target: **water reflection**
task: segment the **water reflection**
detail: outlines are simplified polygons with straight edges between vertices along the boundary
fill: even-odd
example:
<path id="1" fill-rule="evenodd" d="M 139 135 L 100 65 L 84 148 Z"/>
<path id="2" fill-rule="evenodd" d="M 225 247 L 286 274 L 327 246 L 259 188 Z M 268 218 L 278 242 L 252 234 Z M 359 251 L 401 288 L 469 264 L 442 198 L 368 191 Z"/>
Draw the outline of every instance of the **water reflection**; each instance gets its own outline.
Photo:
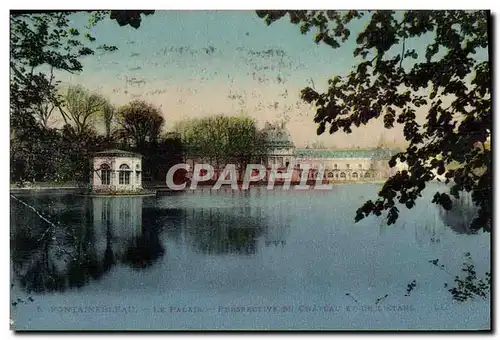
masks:
<path id="1" fill-rule="evenodd" d="M 172 208 L 160 198 L 122 197 L 79 197 L 59 195 L 48 200 L 33 196 L 21 198 L 34 207 L 55 225 L 48 224 L 32 211 L 15 200 L 11 200 L 11 247 L 12 269 L 21 286 L 28 291 L 38 292 L 63 291 L 84 286 L 105 276 L 112 268 L 129 267 L 139 271 L 153 268 L 160 259 L 169 261 L 166 240 L 171 240 L 190 251 L 212 256 L 252 256 L 258 251 L 261 238 L 267 246 L 284 244 L 287 217 L 279 216 L 270 217 L 258 207 L 210 207 Z"/>
<path id="2" fill-rule="evenodd" d="M 160 231 L 156 224 L 148 218 L 145 224 L 143 220 L 143 197 L 118 197 L 114 198 L 102 197 L 92 199 L 93 226 L 94 232 L 94 240 L 100 247 L 98 253 L 104 254 L 103 262 L 115 263 L 117 260 L 134 268 L 146 268 L 151 266 L 156 260 L 164 255 L 165 250 L 160 240 Z"/>
<path id="3" fill-rule="evenodd" d="M 257 239 L 261 236 L 266 225 L 265 219 L 258 209 L 257 214 L 249 208 L 209 208 L 207 209 L 193 209 L 185 211 L 185 215 L 184 225 L 186 229 L 184 232 L 185 241 L 197 251 L 206 254 L 233 254 L 248 255 L 255 254 L 257 250 Z"/>
<path id="4" fill-rule="evenodd" d="M 453 204 L 451 210 L 440 209 L 440 213 L 443 223 L 448 227 L 452 229 L 455 233 L 460 234 L 473 234 L 477 233 L 477 230 L 474 230 L 470 227 L 473 220 L 477 215 L 478 211 L 478 207 L 473 204 L 471 193 L 461 193 L 458 199 L 451 197 Z"/>
<path id="5" fill-rule="evenodd" d="M 45 222 L 29 209 L 12 201 L 11 217 L 13 226 L 11 234 L 13 270 L 25 290 L 38 292 L 51 291 L 63 291 L 69 288 L 81 287 L 104 276 L 113 266 L 121 263 L 136 268 L 146 268 L 166 252 L 159 238 L 159 230 L 143 223 L 142 205 L 144 200 L 139 197 L 119 197 L 113 198 L 102 197 L 98 198 L 80 198 L 81 206 L 57 211 L 58 202 L 50 202 L 43 204 L 36 199 L 27 199 L 28 203 L 40 210 L 54 225 Z M 71 199 L 73 198 L 60 196 L 58 200 Z"/>

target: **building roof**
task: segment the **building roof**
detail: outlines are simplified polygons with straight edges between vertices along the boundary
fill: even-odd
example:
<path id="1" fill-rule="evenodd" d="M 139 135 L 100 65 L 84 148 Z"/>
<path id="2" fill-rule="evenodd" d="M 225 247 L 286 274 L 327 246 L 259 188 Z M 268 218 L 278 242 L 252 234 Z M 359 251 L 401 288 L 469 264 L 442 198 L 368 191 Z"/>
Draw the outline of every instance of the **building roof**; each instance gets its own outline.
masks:
<path id="1" fill-rule="evenodd" d="M 363 158 L 378 159 L 382 160 L 388 159 L 397 152 L 394 150 L 388 149 L 350 150 L 338 150 L 316 149 L 296 149 L 294 154 L 298 157 L 311 158 Z"/>
<path id="2" fill-rule="evenodd" d="M 265 136 L 265 139 L 268 144 L 273 147 L 293 147 L 294 145 L 287 130 L 285 129 L 284 125 L 273 124 L 267 123 L 265 127 L 262 130 Z"/>
<path id="3" fill-rule="evenodd" d="M 142 155 L 138 153 L 123 150 L 115 149 L 108 149 L 110 150 L 99 151 L 101 152 L 97 152 L 93 155 L 98 156 L 113 156 L 138 157 L 142 157 Z"/>

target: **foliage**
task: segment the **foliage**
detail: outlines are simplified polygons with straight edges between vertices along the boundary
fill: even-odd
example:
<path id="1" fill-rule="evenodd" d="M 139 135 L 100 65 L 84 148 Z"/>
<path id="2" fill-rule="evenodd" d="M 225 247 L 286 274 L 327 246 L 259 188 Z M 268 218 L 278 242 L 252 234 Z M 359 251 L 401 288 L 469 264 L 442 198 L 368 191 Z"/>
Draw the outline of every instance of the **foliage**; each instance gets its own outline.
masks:
<path id="1" fill-rule="evenodd" d="M 447 290 L 452 294 L 454 300 L 461 302 L 473 299 L 476 297 L 486 298 L 491 289 L 491 273 L 487 272 L 484 279 L 478 279 L 474 264 L 472 262 L 471 253 L 465 253 L 466 260 L 463 264 L 461 271 L 467 273 L 466 277 L 462 279 L 458 276 L 455 276 L 454 281 L 458 285 Z M 445 269 L 445 265 L 439 264 L 439 259 L 437 259 L 428 261 L 431 263 L 451 276 L 453 276 Z M 447 288 L 449 284 L 445 283 L 444 287 Z"/>
<path id="2" fill-rule="evenodd" d="M 82 71 L 81 57 L 94 54 L 94 49 L 101 49 L 107 51 L 117 50 L 116 46 L 100 45 L 95 46 L 96 38 L 91 35 L 90 28 L 108 16 L 116 20 L 121 25 L 129 24 L 137 28 L 141 21 L 141 14 L 150 14 L 154 11 L 90 11 L 89 24 L 83 33 L 80 28 L 71 27 L 71 19 L 70 15 L 79 11 L 11 11 L 10 18 L 10 60 L 11 78 L 11 111 L 14 110 L 16 114 L 12 116 L 13 120 L 22 118 L 15 116 L 30 113 L 25 111 L 34 111 L 35 107 L 45 100 L 49 100 L 59 107 L 60 101 L 55 92 L 57 82 L 54 81 L 53 70 L 56 69 L 74 73 Z"/>
<path id="3" fill-rule="evenodd" d="M 10 302 L 13 307 L 15 307 L 19 304 L 29 304 L 27 303 L 32 302 L 35 300 L 30 296 L 26 299 L 17 298 L 15 301 Z"/>
<path id="4" fill-rule="evenodd" d="M 89 159 L 92 153 L 101 150 L 105 145 L 105 139 L 92 131 L 88 131 L 78 134 L 72 126 L 66 125 L 61 130 L 36 128 L 30 130 L 31 136 L 27 138 L 22 136 L 11 141 L 10 161 L 11 165 L 10 171 L 11 177 L 11 182 L 45 182 L 50 181 L 59 182 L 74 181 L 87 183 L 90 170 Z"/>
<path id="5" fill-rule="evenodd" d="M 77 166 L 65 163 L 70 154 L 79 154 L 93 146 L 89 145 L 82 148 L 82 143 L 75 149 L 66 154 L 62 153 L 61 149 L 67 149 L 66 145 L 60 145 L 61 141 L 71 129 L 57 131 L 49 127 L 49 120 L 55 112 L 60 112 L 65 124 L 69 124 L 72 120 L 64 108 L 64 99 L 58 88 L 59 82 L 55 79 L 54 70 L 76 73 L 82 71 L 81 58 L 93 54 L 96 49 L 107 51 L 116 51 L 116 46 L 98 45 L 91 33 L 91 28 L 100 21 L 112 16 L 121 25 L 129 25 L 136 27 L 141 14 L 151 14 L 152 11 L 89 11 L 89 26 L 82 28 L 72 26 L 71 15 L 78 11 L 10 11 L 10 103 L 11 149 L 11 180 L 64 180 L 67 174 L 61 174 L 60 168 L 67 166 L 71 174 L 76 168 L 81 171 L 88 164 L 87 160 Z M 87 127 L 88 119 L 78 113 L 78 121 L 84 124 L 76 124 L 78 134 L 83 134 L 83 140 L 90 141 L 85 135 L 93 132 L 82 132 L 82 126 Z M 74 139 L 70 139 L 71 145 L 75 144 Z"/>
<path id="6" fill-rule="evenodd" d="M 221 164 L 234 163 L 238 164 L 241 168 L 245 168 L 247 164 L 256 161 L 260 162 L 260 158 L 266 154 L 266 147 L 264 137 L 257 128 L 254 120 L 249 117 L 216 115 L 204 118 L 198 118 L 187 120 L 180 122 L 176 125 L 175 129 L 180 135 L 188 156 L 201 157 L 205 160 L 211 162 L 216 166 Z"/>
<path id="7" fill-rule="evenodd" d="M 135 149 L 135 151 L 143 155 L 143 183 L 147 185 L 147 182 L 164 184 L 165 182 L 166 175 L 169 169 L 176 164 L 182 163 L 182 144 L 179 138 L 174 138 L 161 136 L 157 142 L 153 143 L 149 143 L 141 149 Z"/>
<path id="8" fill-rule="evenodd" d="M 99 94 L 90 92 L 80 85 L 75 86 L 70 86 L 67 90 L 66 94 L 64 97 L 64 105 L 67 111 L 68 116 L 69 116 L 74 124 L 76 133 L 81 134 L 91 130 L 92 128 L 98 113 L 103 111 L 106 106 L 110 106 L 105 99 Z"/>
<path id="9" fill-rule="evenodd" d="M 462 271 L 467 273 L 466 277 L 462 279 L 456 276 L 454 281 L 457 283 L 457 287 L 454 287 L 449 290 L 455 300 L 462 302 L 471 299 L 473 299 L 477 296 L 484 298 L 485 299 L 491 288 L 491 273 L 486 273 L 486 279 L 477 279 L 477 275 L 475 270 L 475 266 L 471 262 L 470 253 L 466 253 L 467 262 L 464 261 Z"/>
<path id="10" fill-rule="evenodd" d="M 406 293 L 405 296 L 410 296 L 410 293 L 415 289 L 416 285 L 416 281 L 415 280 L 411 280 L 413 281 L 411 282 L 407 285 Z"/>
<path id="11" fill-rule="evenodd" d="M 57 94 L 56 89 L 58 82 L 54 80 L 53 71 L 57 69 L 73 73 L 83 70 L 79 58 L 95 53 L 88 45 L 96 39 L 88 33 L 82 35 L 80 30 L 70 26 L 70 19 L 67 13 L 62 12 L 46 13 L 36 13 L 12 12 L 10 18 L 11 28 L 10 32 L 11 106 L 11 120 L 13 128 L 25 127 L 30 115 L 36 112 L 38 106 L 48 100 L 55 106 L 59 108 L 66 122 L 67 117 L 61 108 L 61 99 Z"/>
<path id="12" fill-rule="evenodd" d="M 452 207 L 449 211 L 443 208 L 440 209 L 440 216 L 445 225 L 452 229 L 455 232 L 461 234 L 474 234 L 478 231 L 471 228 L 471 221 L 473 220 L 477 213 L 478 208 L 472 204 L 471 197 L 467 193 L 461 192 L 459 199 L 452 197 Z"/>
<path id="13" fill-rule="evenodd" d="M 114 10 L 110 12 L 110 19 L 116 20 L 119 25 L 122 26 L 130 25 L 130 26 L 135 28 L 139 28 L 141 23 L 141 14 L 150 15 L 155 12 L 152 10 Z"/>
<path id="14" fill-rule="evenodd" d="M 155 143 L 158 139 L 165 121 L 160 110 L 147 102 L 139 100 L 134 100 L 128 104 L 119 108 L 117 114 L 118 123 L 120 126 L 120 130 L 121 136 L 127 139 L 130 138 L 136 148 L 140 149 L 145 147 L 147 143 Z"/>
<path id="15" fill-rule="evenodd" d="M 338 75 L 328 81 L 328 90 L 321 94 L 308 86 L 302 90 L 302 99 L 316 106 L 315 121 L 318 125 L 318 135 L 328 130 L 331 134 L 340 131 L 351 134 L 353 126 L 359 127 L 375 119 L 382 119 L 386 128 L 393 128 L 395 123 L 402 124 L 405 138 L 408 143 L 407 149 L 393 156 L 389 163 L 392 168 L 398 160 L 408 163 L 409 170 L 398 172 L 386 181 L 375 202 L 368 201 L 357 211 L 356 222 L 372 213 L 378 216 L 388 209 L 388 224 L 394 223 L 398 217 L 398 202 L 411 209 L 427 183 L 437 175 L 445 175 L 447 184 L 451 182 L 450 194 L 457 198 L 460 191 L 471 192 L 474 203 L 479 206 L 479 213 L 472 223 L 474 229 L 490 230 L 492 213 L 491 168 L 491 149 L 484 147 L 492 131 L 491 82 L 489 61 L 481 58 L 488 46 L 489 13 L 485 11 L 346 11 L 256 11 L 268 25 L 288 14 L 291 22 L 299 26 L 303 34 L 315 29 L 314 41 L 337 49 L 350 39 L 352 26 L 367 23 L 355 38 L 353 56 L 357 64 L 346 76 Z M 448 209 L 452 207 L 447 193 L 437 193 L 432 201 Z M 424 42 L 430 37 L 422 56 L 414 49 L 406 48 Z M 417 118 L 417 110 L 427 109 L 424 125 Z M 446 169 L 446 165 L 454 162 L 461 164 L 456 170 Z"/>
<path id="16" fill-rule="evenodd" d="M 64 161 L 59 165 L 58 172 L 67 179 L 70 178 L 77 181 L 85 183 L 89 183 L 89 177 L 92 170 L 90 162 L 92 154 L 105 148 L 106 144 L 105 138 L 99 135 L 94 131 L 86 131 L 82 134 L 69 125 L 66 125 L 63 129 L 62 134 L 61 151 L 65 156 Z"/>
<path id="17" fill-rule="evenodd" d="M 28 131 L 18 133 L 16 137 L 11 139 L 10 152 L 10 172 L 11 182 L 23 182 L 28 181 L 32 182 L 58 180 L 57 169 L 62 160 L 59 147 L 60 145 L 60 134 L 56 131 L 52 129 L 43 129 L 37 125 Z"/>

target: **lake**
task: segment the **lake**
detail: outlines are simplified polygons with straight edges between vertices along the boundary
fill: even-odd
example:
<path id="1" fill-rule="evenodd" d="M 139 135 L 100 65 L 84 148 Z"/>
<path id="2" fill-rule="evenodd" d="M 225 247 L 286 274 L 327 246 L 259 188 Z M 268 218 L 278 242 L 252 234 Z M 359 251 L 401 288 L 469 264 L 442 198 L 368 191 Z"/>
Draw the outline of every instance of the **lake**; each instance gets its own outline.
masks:
<path id="1" fill-rule="evenodd" d="M 458 233 L 445 225 L 438 209 L 429 199 L 439 187 L 432 183 L 412 210 L 401 207 L 400 218 L 394 226 L 386 226 L 383 218 L 371 217 L 354 224 L 355 211 L 368 199 L 375 199 L 379 184 L 348 184 L 334 186 L 332 190 L 267 190 L 258 186 L 244 192 L 202 190 L 159 194 L 155 197 L 88 197 L 62 193 L 24 193 L 15 196 L 42 213 L 53 225 L 42 220 L 33 210 L 11 198 L 11 315 L 16 330 L 89 329 L 93 330 L 120 329 L 199 330 L 213 329 L 252 330 L 326 329 L 331 330 L 372 329 L 490 329 L 490 300 L 481 298 L 461 303 L 454 301 L 448 289 L 454 285 L 453 278 L 460 273 L 465 251 L 470 253 L 480 279 L 490 268 L 490 235 L 482 232 L 475 234 Z M 441 268 L 429 262 L 436 259 L 445 267 Z M 408 286 L 414 279 L 416 286 L 408 293 Z"/>

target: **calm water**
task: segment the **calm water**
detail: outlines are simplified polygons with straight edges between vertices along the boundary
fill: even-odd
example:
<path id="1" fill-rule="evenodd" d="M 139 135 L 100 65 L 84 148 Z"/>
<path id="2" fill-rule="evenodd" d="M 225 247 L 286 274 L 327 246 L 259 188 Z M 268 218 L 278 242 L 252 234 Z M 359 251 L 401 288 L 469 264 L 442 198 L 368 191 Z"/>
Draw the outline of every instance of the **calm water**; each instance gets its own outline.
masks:
<path id="1" fill-rule="evenodd" d="M 378 185 L 339 185 L 328 191 L 269 191 L 264 188 L 254 188 L 247 192 L 205 191 L 165 194 L 152 197 L 93 198 L 66 194 L 46 194 L 17 195 L 21 199 L 36 208 L 57 226 L 44 222 L 29 209 L 11 198 L 11 301 L 20 298 L 12 310 L 17 327 L 22 329 L 59 328 L 143 328 L 172 329 L 223 328 L 234 329 L 342 328 L 433 327 L 414 320 L 413 315 L 393 317 L 381 316 L 372 312 L 373 324 L 366 323 L 367 316 L 346 313 L 347 304 L 374 304 L 375 299 L 389 293 L 386 302 L 391 306 L 407 306 L 399 312 L 423 314 L 438 313 L 432 302 L 439 296 L 451 303 L 443 283 L 453 281 L 427 262 L 438 257 L 451 273 L 459 272 L 464 251 L 471 252 L 479 273 L 489 269 L 489 234 L 472 235 L 460 234 L 444 225 L 436 207 L 428 201 L 420 201 L 412 211 L 401 207 L 401 217 L 395 226 L 387 227 L 382 219 L 370 218 L 354 224 L 355 211 L 365 200 L 375 198 Z M 418 282 L 417 299 L 404 297 L 407 285 L 413 278 Z M 100 304 L 109 309 L 71 312 L 68 308 Z M 234 308 L 249 306 L 271 306 L 279 309 L 254 309 L 243 312 Z M 333 309 L 319 311 L 310 306 L 326 305 L 336 307 L 337 316 L 332 318 Z M 450 321 L 438 323 L 458 328 Z M 437 190 L 428 189 L 427 198 Z M 407 320 L 401 326 L 399 319 Z"/>

